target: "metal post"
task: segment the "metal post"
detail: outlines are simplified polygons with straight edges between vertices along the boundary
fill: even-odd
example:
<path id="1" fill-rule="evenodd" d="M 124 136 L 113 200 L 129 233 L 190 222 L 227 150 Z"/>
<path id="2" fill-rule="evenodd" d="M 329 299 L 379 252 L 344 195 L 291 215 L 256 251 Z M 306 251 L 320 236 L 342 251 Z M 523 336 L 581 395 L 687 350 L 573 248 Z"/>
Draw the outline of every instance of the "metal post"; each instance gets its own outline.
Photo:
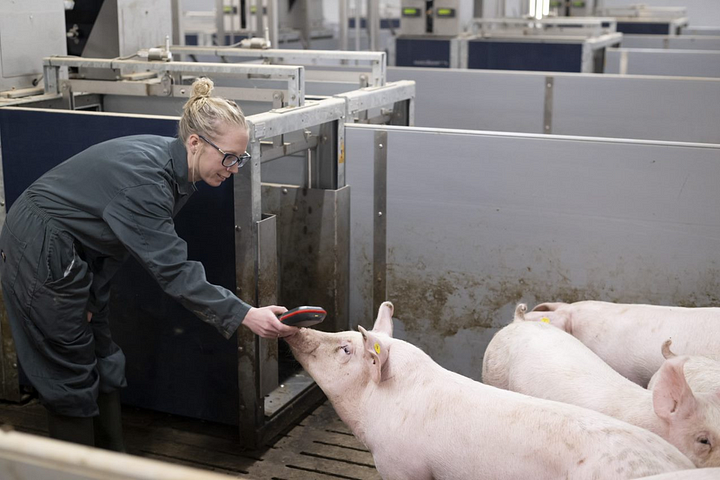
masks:
<path id="1" fill-rule="evenodd" d="M 348 50 L 348 0 L 339 0 L 339 24 L 340 46 L 340 50 Z"/>
<path id="2" fill-rule="evenodd" d="M 355 33 L 355 50 L 360 52 L 360 25 L 361 17 L 360 12 L 361 0 L 354 0 L 355 10 L 355 23 L 354 27 Z"/>
<path id="3" fill-rule="evenodd" d="M 279 35 L 278 4 L 278 0 L 267 0 L 267 18 L 269 33 L 269 37 L 272 48 L 279 48 Z M 258 25 L 262 26 L 262 5 L 258 6 L 259 15 L 258 19 L 259 19 Z M 264 36 L 264 29 L 260 27 L 262 33 L 257 36 Z"/>
<path id="4" fill-rule="evenodd" d="M 250 123 L 250 151 L 252 158 L 234 177 L 234 197 L 236 272 L 236 292 L 238 297 L 254 306 L 258 306 L 258 223 L 261 219 L 260 158 L 260 144 L 255 133 L 255 126 Z M 248 432 L 257 432 L 257 427 L 263 423 L 264 407 L 258 379 L 260 375 L 260 337 L 256 337 L 248 328 L 240 327 L 237 334 L 238 344 L 238 380 L 240 387 L 239 412 L 239 426 L 241 434 L 241 442 L 250 447 L 257 447 L 258 438 L 249 438 Z"/>
<path id="5" fill-rule="evenodd" d="M 174 45 L 185 45 L 185 38 L 183 24 L 183 13 L 182 0 L 172 0 L 171 8 L 172 16 L 172 37 Z"/>
<path id="6" fill-rule="evenodd" d="M 373 205 L 374 209 L 373 244 L 373 311 L 377 311 L 381 303 L 387 299 L 387 222 L 386 218 L 387 196 L 387 130 L 376 130 L 374 138 L 374 196 Z"/>
<path id="7" fill-rule="evenodd" d="M 378 50 L 379 28 L 380 21 L 379 20 L 379 0 L 368 0 L 367 27 L 369 38 L 369 50 L 374 51 Z"/>
<path id="8" fill-rule="evenodd" d="M 224 10 L 224 0 L 216 0 L 216 44 L 219 46 L 225 46 L 225 35 Z"/>

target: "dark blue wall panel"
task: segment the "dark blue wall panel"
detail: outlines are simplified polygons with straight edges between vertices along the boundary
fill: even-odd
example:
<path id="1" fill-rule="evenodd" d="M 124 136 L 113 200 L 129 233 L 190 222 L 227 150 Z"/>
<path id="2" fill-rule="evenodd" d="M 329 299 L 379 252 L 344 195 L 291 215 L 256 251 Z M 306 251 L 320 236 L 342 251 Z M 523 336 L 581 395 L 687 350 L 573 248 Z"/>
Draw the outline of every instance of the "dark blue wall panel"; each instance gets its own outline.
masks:
<path id="1" fill-rule="evenodd" d="M 582 64 L 582 44 L 560 43 L 503 42 L 471 40 L 468 46 L 468 68 L 475 69 L 520 70 L 573 72 L 581 72 Z"/>
<path id="2" fill-rule="evenodd" d="M 162 292 L 156 283 L 134 259 L 130 259 L 118 274 L 113 283 L 111 317 L 113 336 L 126 353 L 128 388 L 123 391 L 124 403 L 181 415 L 237 425 L 237 411 L 239 399 L 236 336 L 227 341 L 212 327 L 204 323 Z M 175 136 L 178 124 L 174 120 L 91 114 L 6 109 L 0 109 L 0 134 L 6 201 L 9 208 L 26 187 L 45 172 L 69 157 L 92 145 L 111 138 L 144 133 Z M 233 184 L 229 181 L 216 189 L 198 183 L 199 190 L 176 218 L 176 231 L 188 243 L 189 258 L 203 263 L 209 281 L 235 291 Z"/>
<path id="3" fill-rule="evenodd" d="M 670 28 L 670 23 L 659 23 L 637 22 L 617 22 L 617 31 L 628 34 L 648 34 L 665 35 L 669 34 Z"/>
<path id="4" fill-rule="evenodd" d="M 396 43 L 396 66 L 417 67 L 450 68 L 450 40 L 436 39 L 397 38 Z"/>

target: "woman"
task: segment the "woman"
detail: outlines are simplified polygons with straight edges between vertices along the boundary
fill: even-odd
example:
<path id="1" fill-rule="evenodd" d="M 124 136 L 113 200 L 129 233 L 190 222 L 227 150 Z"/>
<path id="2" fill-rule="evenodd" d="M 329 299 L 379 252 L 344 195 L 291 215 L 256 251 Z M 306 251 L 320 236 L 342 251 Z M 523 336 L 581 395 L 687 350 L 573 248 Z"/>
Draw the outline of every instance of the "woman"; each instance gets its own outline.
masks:
<path id="1" fill-rule="evenodd" d="M 108 321 L 109 282 L 129 254 L 136 258 L 168 294 L 229 338 L 241 323 L 264 338 L 286 337 L 298 329 L 280 323 L 275 315 L 286 311 L 285 307 L 273 306 L 254 308 L 239 299 L 227 289 L 208 283 L 201 263 L 188 261 L 186 244 L 175 232 L 173 218 L 193 193 L 198 180 L 217 187 L 234 173 L 250 158 L 245 151 L 249 139 L 245 117 L 234 101 L 211 97 L 212 81 L 203 77 L 194 82 L 192 95 L 183 108 L 178 139 L 149 135 L 123 137 L 98 144 L 70 158 L 41 177 L 20 196 L 9 211 L 0 238 L 0 272 L 3 292 L 18 356 L 24 370 L 48 412 L 49 434 L 54 438 L 120 451 L 124 450 L 120 418 L 119 389 L 125 385 L 123 352 L 111 339 Z"/>

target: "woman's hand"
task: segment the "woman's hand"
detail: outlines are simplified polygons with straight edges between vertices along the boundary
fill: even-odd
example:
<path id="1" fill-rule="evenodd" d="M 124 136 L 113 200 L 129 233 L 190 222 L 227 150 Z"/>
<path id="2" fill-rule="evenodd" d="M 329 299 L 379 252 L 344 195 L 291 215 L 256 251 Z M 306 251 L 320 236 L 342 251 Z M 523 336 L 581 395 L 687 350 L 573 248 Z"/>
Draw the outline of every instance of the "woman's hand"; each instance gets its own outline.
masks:
<path id="1" fill-rule="evenodd" d="M 288 308 L 272 305 L 258 308 L 253 307 L 248 311 L 242 323 L 258 336 L 269 339 L 274 339 L 289 336 L 294 334 L 298 331 L 298 327 L 289 326 L 284 324 L 278 320 L 277 315 L 285 313 Z"/>

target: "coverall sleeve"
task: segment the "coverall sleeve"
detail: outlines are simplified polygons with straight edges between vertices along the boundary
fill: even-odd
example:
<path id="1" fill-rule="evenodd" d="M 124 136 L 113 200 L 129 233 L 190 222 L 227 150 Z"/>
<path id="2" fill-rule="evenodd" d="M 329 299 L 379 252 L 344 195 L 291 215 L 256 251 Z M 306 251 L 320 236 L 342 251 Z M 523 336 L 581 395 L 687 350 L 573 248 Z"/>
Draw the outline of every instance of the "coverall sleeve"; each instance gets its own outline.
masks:
<path id="1" fill-rule="evenodd" d="M 162 289 L 202 320 L 214 326 L 227 338 L 235 332 L 251 307 L 225 288 L 211 284 L 207 281 L 204 268 L 201 263 L 187 260 L 187 243 L 177 236 L 172 217 L 173 205 L 172 194 L 165 185 L 149 184 L 125 189 L 110 202 L 103 212 L 103 217 L 114 233 L 130 252 L 156 280 Z"/>

